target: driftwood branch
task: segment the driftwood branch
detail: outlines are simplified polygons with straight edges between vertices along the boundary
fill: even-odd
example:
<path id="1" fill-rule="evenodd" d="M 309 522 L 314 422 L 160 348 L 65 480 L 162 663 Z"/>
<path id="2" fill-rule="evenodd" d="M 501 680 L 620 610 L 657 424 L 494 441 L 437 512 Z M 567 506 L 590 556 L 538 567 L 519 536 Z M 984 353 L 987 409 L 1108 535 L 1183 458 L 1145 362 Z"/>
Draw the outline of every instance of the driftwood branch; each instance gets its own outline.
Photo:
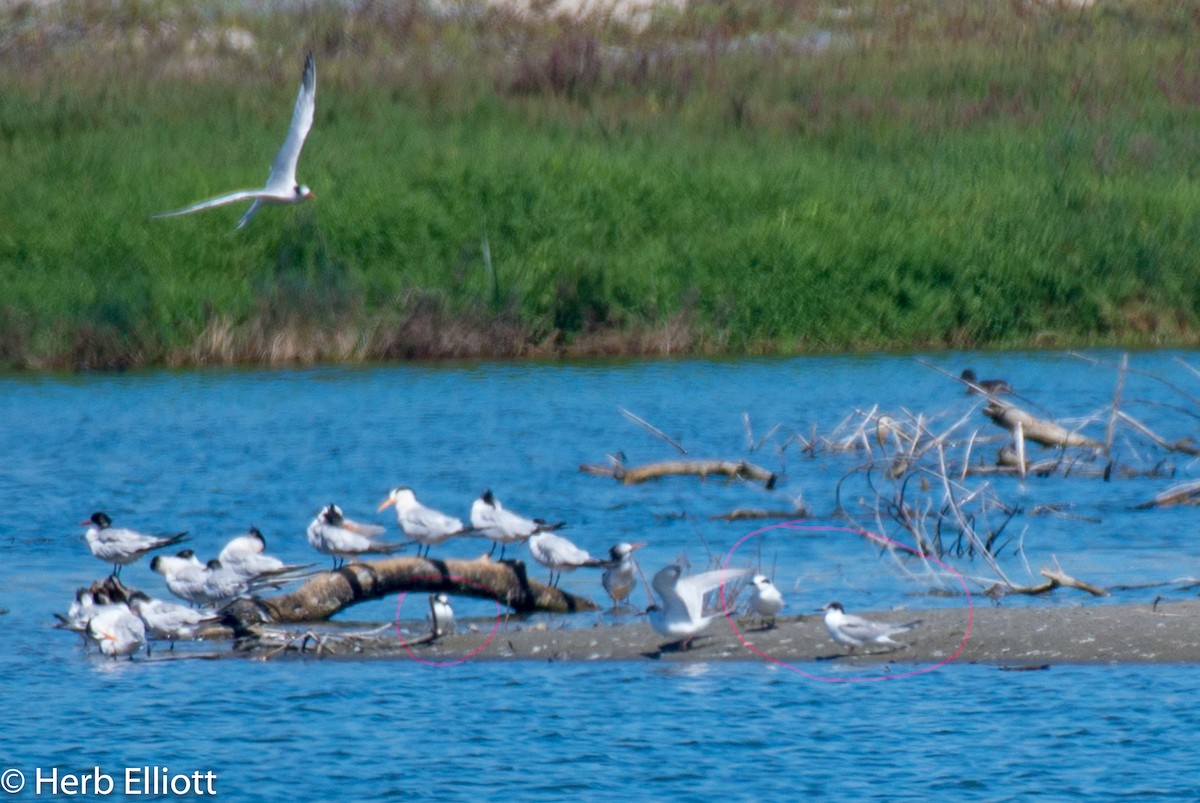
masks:
<path id="1" fill-rule="evenodd" d="M 1046 593 L 1060 587 L 1067 587 L 1081 590 L 1096 596 L 1109 596 L 1108 590 L 1077 579 L 1067 574 L 1055 562 L 1057 566 L 1053 569 L 1043 567 L 1040 571 L 1041 575 L 1046 578 L 1046 582 L 1032 586 L 1007 588 L 1002 591 L 1002 595 L 1011 594 L 1036 595 Z"/>
<path id="2" fill-rule="evenodd" d="M 772 510 L 752 508 L 737 508 L 727 513 L 711 516 L 710 520 L 738 521 L 742 520 L 769 519 L 788 520 L 807 517 L 808 513 L 802 505 L 790 510 Z"/>
<path id="3" fill-rule="evenodd" d="M 627 467 L 621 464 L 611 465 L 581 464 L 580 471 L 591 475 L 612 477 L 626 485 L 639 483 L 672 475 L 690 475 L 704 477 L 718 475 L 739 479 L 749 479 L 763 482 L 766 489 L 770 490 L 774 488 L 777 478 L 774 473 L 745 461 L 707 460 L 672 460 Z"/>
<path id="4" fill-rule="evenodd" d="M 264 623 L 283 624 L 324 621 L 346 608 L 358 603 L 404 592 L 445 592 L 449 594 L 496 600 L 517 612 L 545 611 L 564 612 L 599 610 L 595 603 L 529 579 L 522 561 L 494 561 L 484 558 L 473 560 L 434 560 L 410 557 L 351 563 L 337 570 L 316 575 L 294 592 L 270 598 L 240 599 L 226 608 L 227 620 L 236 630 Z"/>
<path id="5" fill-rule="evenodd" d="M 1100 447 L 1104 445 L 1077 432 L 1070 431 L 1055 422 L 1039 419 L 1017 406 L 992 400 L 982 412 L 1000 426 L 1014 432 L 1019 424 L 1022 429 L 1024 438 L 1046 446 L 1066 447 L 1070 446 L 1089 447 Z"/>
<path id="6" fill-rule="evenodd" d="M 1134 509 L 1145 509 L 1157 507 L 1164 507 L 1178 505 L 1195 505 L 1200 504 L 1200 481 L 1195 480 L 1172 486 L 1159 493 L 1151 500 L 1134 506 Z"/>

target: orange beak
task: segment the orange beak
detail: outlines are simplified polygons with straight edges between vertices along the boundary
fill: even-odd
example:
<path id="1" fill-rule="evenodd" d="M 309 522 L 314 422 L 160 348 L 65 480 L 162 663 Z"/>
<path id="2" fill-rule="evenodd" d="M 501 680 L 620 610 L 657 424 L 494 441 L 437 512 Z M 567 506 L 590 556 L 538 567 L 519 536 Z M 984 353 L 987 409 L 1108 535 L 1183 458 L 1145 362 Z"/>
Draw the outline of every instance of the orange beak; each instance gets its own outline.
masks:
<path id="1" fill-rule="evenodd" d="M 379 504 L 377 508 L 377 512 L 381 512 L 390 506 L 394 504 L 394 499 L 390 497 Z"/>

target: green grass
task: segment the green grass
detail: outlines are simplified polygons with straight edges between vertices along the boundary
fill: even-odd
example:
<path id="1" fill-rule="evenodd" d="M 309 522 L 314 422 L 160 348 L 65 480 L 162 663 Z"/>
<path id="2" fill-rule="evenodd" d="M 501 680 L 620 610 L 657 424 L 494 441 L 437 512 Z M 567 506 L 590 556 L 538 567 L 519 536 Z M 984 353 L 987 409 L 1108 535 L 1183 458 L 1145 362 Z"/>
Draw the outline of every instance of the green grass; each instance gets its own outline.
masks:
<path id="1" fill-rule="evenodd" d="M 498 13 L 435 18 L 415 11 L 295 11 L 267 16 L 210 5 L 181 10 L 168 3 L 70 4 L 50 13 L 12 12 L 1 22 L 0 125 L 0 363 L 12 367 L 107 367 L 216 361 L 337 360 L 569 351 L 782 351 L 933 347 L 1196 343 L 1200 332 L 1200 132 L 1200 17 L 1167 2 L 1109 3 L 1083 11 L 1021 4 L 871 3 L 861 7 L 749 1 L 661 14 L 640 31 L 609 20 L 533 22 Z M 224 191 L 261 184 L 286 128 L 306 48 L 317 53 L 319 108 L 299 172 L 319 197 L 302 207 L 267 208 L 236 235 L 237 206 L 164 221 L 146 217 Z M 244 52 L 222 37 L 230 28 L 248 31 L 256 44 Z"/>

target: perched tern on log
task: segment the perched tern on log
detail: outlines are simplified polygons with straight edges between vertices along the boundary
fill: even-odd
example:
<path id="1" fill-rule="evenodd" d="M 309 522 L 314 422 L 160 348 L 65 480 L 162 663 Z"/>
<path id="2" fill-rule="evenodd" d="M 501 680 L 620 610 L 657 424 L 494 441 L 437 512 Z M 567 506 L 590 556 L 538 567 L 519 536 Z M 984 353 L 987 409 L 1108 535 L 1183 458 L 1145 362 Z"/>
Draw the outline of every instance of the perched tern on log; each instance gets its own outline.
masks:
<path id="1" fill-rule="evenodd" d="M 398 486 L 390 491 L 388 496 L 376 509 L 380 512 L 394 505 L 398 524 L 405 536 L 419 544 L 418 556 L 422 555 L 420 547 L 424 547 L 426 557 L 431 546 L 443 543 L 453 536 L 466 532 L 463 522 L 459 519 L 423 505 L 417 500 L 411 488 L 404 486 Z"/>

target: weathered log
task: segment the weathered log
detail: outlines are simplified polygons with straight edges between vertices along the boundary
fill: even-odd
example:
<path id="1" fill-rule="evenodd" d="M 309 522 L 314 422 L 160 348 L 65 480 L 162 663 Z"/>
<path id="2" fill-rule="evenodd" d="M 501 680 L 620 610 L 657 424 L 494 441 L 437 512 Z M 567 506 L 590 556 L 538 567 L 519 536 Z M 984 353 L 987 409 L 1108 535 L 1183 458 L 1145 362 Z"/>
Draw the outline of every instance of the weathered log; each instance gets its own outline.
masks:
<path id="1" fill-rule="evenodd" d="M 1025 438 L 1045 446 L 1057 446 L 1061 447 L 1074 446 L 1099 448 L 1104 445 L 1079 433 L 1070 431 L 1055 422 L 1039 419 L 1018 407 L 993 400 L 982 411 L 998 425 L 1013 432 L 1020 423 Z"/>
<path id="2" fill-rule="evenodd" d="M 493 561 L 485 557 L 473 560 L 444 560 L 408 557 L 349 563 L 337 570 L 319 574 L 294 591 L 277 597 L 240 599 L 226 608 L 227 620 L 236 629 L 263 623 L 281 624 L 324 621 L 348 607 L 358 603 L 404 592 L 445 592 L 449 594 L 495 600 L 519 613 L 536 611 L 565 612 L 599 610 L 594 602 L 529 579 L 523 562 L 518 560 Z"/>
<path id="3" fill-rule="evenodd" d="M 692 475 L 704 478 L 710 475 L 720 475 L 740 479 L 750 479 L 762 482 L 767 490 L 773 489 L 777 479 L 774 473 L 745 461 L 709 460 L 679 460 L 659 462 L 630 467 L 619 464 L 609 466 L 592 464 L 584 464 L 579 467 L 581 472 L 599 476 L 610 476 L 627 485 L 640 483 L 672 475 Z"/>
<path id="4" fill-rule="evenodd" d="M 775 519 L 788 520 L 807 517 L 807 511 L 802 506 L 789 510 L 771 510 L 751 508 L 737 508 L 727 513 L 711 516 L 710 520 L 736 521 L 758 519 Z"/>
<path id="5" fill-rule="evenodd" d="M 1172 486 L 1159 493 L 1151 500 L 1134 506 L 1134 509 L 1144 509 L 1156 507 L 1164 507 L 1178 505 L 1195 505 L 1200 504 L 1200 481 L 1191 481 Z"/>
<path id="6" fill-rule="evenodd" d="M 1000 588 L 1000 596 L 1010 594 L 1037 595 L 1049 592 L 1057 588 L 1066 587 L 1078 589 L 1096 596 L 1109 596 L 1109 591 L 1066 574 L 1061 568 L 1051 569 L 1043 567 L 1039 572 L 1046 578 L 1046 582 L 1033 586 Z"/>

